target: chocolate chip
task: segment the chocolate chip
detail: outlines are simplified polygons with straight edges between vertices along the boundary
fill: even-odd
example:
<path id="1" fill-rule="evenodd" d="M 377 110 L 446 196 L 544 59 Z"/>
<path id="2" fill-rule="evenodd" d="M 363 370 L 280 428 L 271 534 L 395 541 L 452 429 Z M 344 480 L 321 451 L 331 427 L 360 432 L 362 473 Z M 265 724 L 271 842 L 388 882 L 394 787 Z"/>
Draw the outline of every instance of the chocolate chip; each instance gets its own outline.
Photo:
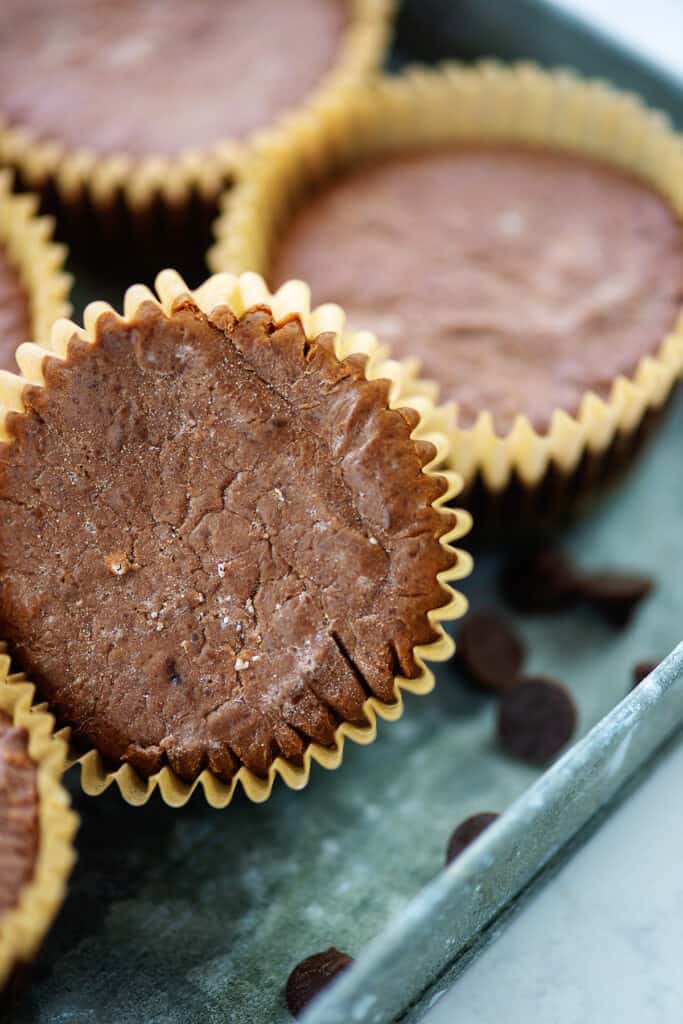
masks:
<path id="1" fill-rule="evenodd" d="M 508 754 L 534 764 L 543 764 L 556 754 L 570 739 L 575 729 L 577 716 L 573 698 L 561 684 L 543 677 L 525 679 L 501 699 L 498 711 L 497 732 L 499 743 Z"/>
<path id="2" fill-rule="evenodd" d="M 491 824 L 500 816 L 496 813 L 483 812 L 472 816 L 461 823 L 453 832 L 448 843 L 445 863 L 449 864 Z"/>
<path id="3" fill-rule="evenodd" d="M 575 607 L 580 597 L 579 584 L 580 577 L 572 563 L 563 552 L 555 548 L 544 548 L 533 551 L 511 561 L 502 571 L 499 582 L 501 594 L 510 607 L 522 613 L 549 614 Z"/>
<path id="4" fill-rule="evenodd" d="M 659 661 L 641 661 L 635 665 L 632 671 L 632 688 L 634 688 L 641 682 L 659 665 Z"/>
<path id="5" fill-rule="evenodd" d="M 286 984 L 286 998 L 288 1007 L 293 1016 L 298 1017 L 313 998 L 317 995 L 340 973 L 353 963 L 353 958 L 331 946 L 325 951 L 313 955 L 300 962 L 291 973 Z"/>
<path id="6" fill-rule="evenodd" d="M 457 649 L 458 661 L 472 682 L 487 691 L 505 692 L 516 684 L 526 655 L 525 645 L 507 621 L 492 612 L 481 611 L 467 615 L 459 634 Z"/>
<path id="7" fill-rule="evenodd" d="M 651 579 L 643 575 L 606 572 L 582 576 L 580 587 L 581 595 L 592 607 L 596 608 L 607 621 L 613 625 L 621 627 L 627 624 L 640 601 L 652 591 L 653 583 Z"/>
<path id="8" fill-rule="evenodd" d="M 649 578 L 639 574 L 611 572 L 583 573 L 558 549 L 547 548 L 536 550 L 508 564 L 502 571 L 499 583 L 502 596 L 512 607 L 521 612 L 541 614 L 552 613 L 573 607 L 583 600 L 600 612 L 605 619 L 617 627 L 626 625 L 638 604 L 650 591 L 653 585 Z"/>

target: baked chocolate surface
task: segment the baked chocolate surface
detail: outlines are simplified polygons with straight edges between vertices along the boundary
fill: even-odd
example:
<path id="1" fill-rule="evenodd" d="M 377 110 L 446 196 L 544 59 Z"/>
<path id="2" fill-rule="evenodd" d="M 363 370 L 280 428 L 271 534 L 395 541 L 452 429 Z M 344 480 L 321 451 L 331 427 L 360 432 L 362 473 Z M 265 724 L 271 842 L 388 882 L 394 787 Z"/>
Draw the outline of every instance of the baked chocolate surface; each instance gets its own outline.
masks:
<path id="1" fill-rule="evenodd" d="M 36 781 L 36 768 L 28 753 L 26 730 L 14 727 L 9 717 L 0 711 L 0 915 L 16 906 L 23 886 L 32 878 L 37 856 L 39 836 L 38 811 L 38 797 Z"/>
<path id="2" fill-rule="evenodd" d="M 171 154 L 245 135 L 270 123 L 275 117 L 307 96 L 335 62 L 349 9 L 345 0 L 165 0 L 162 4 L 139 0 L 60 0 L 59 4 L 36 0 L 4 0 L 0 7 L 0 113 L 9 123 L 24 126 L 40 139 L 54 139 L 72 148 L 85 147 L 100 153 L 124 152 L 132 155 Z"/>
<path id="3" fill-rule="evenodd" d="M 29 309 L 25 293 L 15 269 L 8 261 L 0 245 L 0 368 L 17 372 L 17 365 L 15 359 L 15 351 L 19 344 L 31 338 Z"/>
<path id="4" fill-rule="evenodd" d="M 482 410 L 491 410 L 498 432 L 510 430 L 518 413 L 525 413 L 538 430 L 546 430 L 556 407 L 575 414 L 586 389 L 607 397 L 616 375 L 633 373 L 643 355 L 654 353 L 673 326 L 683 297 L 683 230 L 664 200 L 646 185 L 611 167 L 566 153 L 509 145 L 444 148 L 395 155 L 356 168 L 319 190 L 294 217 L 272 262 L 271 284 L 296 276 L 308 281 L 317 300 L 342 303 L 353 325 L 372 330 L 400 356 L 419 355 L 424 375 L 440 382 L 442 399 L 459 401 L 461 423 L 471 425 Z"/>
<path id="5" fill-rule="evenodd" d="M 299 763 L 310 740 L 331 746 L 340 721 L 364 722 L 363 704 L 370 693 L 392 702 L 395 674 L 418 675 L 412 648 L 436 637 L 426 613 L 448 600 L 436 577 L 454 558 L 438 541 L 451 522 L 431 506 L 446 482 L 421 472 L 434 446 L 409 439 L 418 416 L 388 409 L 388 381 L 364 379 L 362 358 L 336 359 L 331 334 L 308 342 L 298 319 L 276 327 L 267 311 L 252 311 L 237 322 L 225 307 L 208 319 L 188 298 L 168 318 L 151 301 L 142 305 L 132 323 L 107 313 L 99 318 L 95 345 L 72 338 L 68 360 L 46 359 L 46 388 L 26 386 L 27 413 L 10 417 L 14 441 L 0 447 L 0 631 L 63 722 L 73 724 L 77 738 L 149 775 L 167 762 L 183 779 L 193 779 L 205 766 L 228 780 L 241 762 L 263 775 L 278 754 Z"/>

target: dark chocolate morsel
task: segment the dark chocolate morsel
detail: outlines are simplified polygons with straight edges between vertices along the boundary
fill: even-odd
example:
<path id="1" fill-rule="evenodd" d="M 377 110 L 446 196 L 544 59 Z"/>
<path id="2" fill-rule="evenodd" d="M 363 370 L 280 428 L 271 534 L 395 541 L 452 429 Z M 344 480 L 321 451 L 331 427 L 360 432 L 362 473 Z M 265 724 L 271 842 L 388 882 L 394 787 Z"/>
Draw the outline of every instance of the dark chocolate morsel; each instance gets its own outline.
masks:
<path id="1" fill-rule="evenodd" d="M 463 821 L 453 832 L 448 843 L 445 863 L 449 864 L 467 847 L 491 824 L 500 816 L 496 813 L 484 812 L 472 816 Z"/>
<path id="2" fill-rule="evenodd" d="M 286 998 L 288 1007 L 293 1016 L 298 1017 L 313 998 L 319 994 L 337 975 L 353 963 L 353 958 L 333 947 L 311 956 L 301 961 L 292 971 L 286 984 Z"/>
<path id="3" fill-rule="evenodd" d="M 660 662 L 658 661 L 641 661 L 636 664 L 632 671 L 632 688 L 634 688 L 641 682 L 657 667 Z"/>
<path id="4" fill-rule="evenodd" d="M 619 627 L 626 625 L 640 602 L 649 594 L 654 585 L 650 578 L 642 575 L 611 572 L 583 575 L 580 584 L 581 596 L 610 623 Z"/>
<path id="5" fill-rule="evenodd" d="M 497 733 L 499 742 L 504 751 L 516 758 L 535 764 L 543 764 L 555 755 L 571 738 L 576 727 L 577 715 L 573 699 L 564 687 L 553 680 L 541 677 L 525 679 L 501 699 L 498 710 Z"/>
<path id="6" fill-rule="evenodd" d="M 98 154 L 121 153 L 139 161 L 152 154 L 173 158 L 185 149 L 207 151 L 223 138 L 241 140 L 275 122 L 287 109 L 300 106 L 317 88 L 322 77 L 335 68 L 347 25 L 352 24 L 350 6 L 338 0 L 232 0 L 217 3 L 213 0 L 166 0 L 155 6 L 142 1 L 99 0 L 95 5 L 68 0 L 53 4 L 1 0 L 0 89 L 3 116 L 38 140 L 48 137 L 67 149 L 80 149 L 86 140 L 89 150 Z M 208 96 L 224 96 L 225 45 L 231 45 L 230 103 L 218 100 L 209 118 L 198 109 Z M 168 70 L 182 68 L 182 89 L 174 89 L 172 124 L 166 113 Z M 39 68 L 45 92 L 23 71 L 30 63 Z M 163 131 L 158 119 L 167 121 Z"/>
<path id="7" fill-rule="evenodd" d="M 540 614 L 550 614 L 576 606 L 580 597 L 579 574 L 565 554 L 556 548 L 544 548 L 533 551 L 513 560 L 502 571 L 499 582 L 501 595 L 511 608 L 523 613 Z"/>
<path id="8" fill-rule="evenodd" d="M 457 649 L 458 661 L 472 682 L 487 691 L 505 692 L 517 684 L 526 654 L 524 642 L 505 619 L 493 612 L 482 611 L 470 614 L 465 620 L 459 634 Z"/>

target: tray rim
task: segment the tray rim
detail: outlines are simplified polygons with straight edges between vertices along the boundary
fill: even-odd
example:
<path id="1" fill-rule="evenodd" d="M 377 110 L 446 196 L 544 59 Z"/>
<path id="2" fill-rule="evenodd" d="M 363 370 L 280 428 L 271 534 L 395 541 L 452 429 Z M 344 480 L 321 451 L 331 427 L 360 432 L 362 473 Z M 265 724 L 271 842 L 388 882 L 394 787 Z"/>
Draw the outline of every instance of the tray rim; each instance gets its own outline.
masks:
<path id="1" fill-rule="evenodd" d="M 644 680 L 517 798 L 483 834 L 409 902 L 362 951 L 352 966 L 311 1005 L 301 1018 L 304 1024 L 347 1024 L 351 1020 L 366 1024 L 381 1024 L 407 1013 L 443 975 L 451 970 L 479 934 L 493 925 L 580 831 L 611 803 L 625 784 L 683 725 L 683 640 Z M 394 964 L 404 962 L 416 935 L 430 927 L 435 912 L 457 905 L 460 921 L 472 923 L 450 953 L 408 1002 L 390 1007 L 391 1018 L 383 1016 L 382 998 L 394 999 L 388 981 Z M 486 911 L 482 893 L 491 892 L 499 865 L 505 865 L 514 879 L 514 888 Z M 552 837 L 526 860 L 519 856 L 523 839 L 541 834 Z M 578 801 L 579 807 L 572 818 L 566 810 Z"/>

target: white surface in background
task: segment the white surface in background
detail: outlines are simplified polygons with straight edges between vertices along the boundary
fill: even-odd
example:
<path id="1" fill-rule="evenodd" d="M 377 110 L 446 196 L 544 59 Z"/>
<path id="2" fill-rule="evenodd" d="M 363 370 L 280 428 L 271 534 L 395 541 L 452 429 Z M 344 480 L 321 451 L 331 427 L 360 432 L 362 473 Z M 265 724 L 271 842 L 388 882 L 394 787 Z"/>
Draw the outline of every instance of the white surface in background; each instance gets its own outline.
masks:
<path id="1" fill-rule="evenodd" d="M 424 1018 L 424 1024 L 503 1024 L 520 1021 L 543 1024 L 680 1024 L 683 1019 L 683 826 L 680 791 L 683 774 L 683 740 L 649 778 L 509 924 Z M 683 77 L 683 0 L 553 0 L 556 5 L 579 13 L 647 57 Z"/>
<path id="2" fill-rule="evenodd" d="M 424 1018 L 424 1024 L 505 1024 L 520 1021 L 541 1024 L 677 1024 L 683 1020 L 683 871 L 683 827 L 681 823 L 680 781 L 683 776 L 683 739 L 647 779 L 519 913 L 469 967 L 439 1003 Z"/>
<path id="3" fill-rule="evenodd" d="M 637 50 L 645 57 L 661 65 L 683 77 L 683 0 L 550 0 L 556 6 L 577 13 L 611 35 L 621 43 Z"/>

